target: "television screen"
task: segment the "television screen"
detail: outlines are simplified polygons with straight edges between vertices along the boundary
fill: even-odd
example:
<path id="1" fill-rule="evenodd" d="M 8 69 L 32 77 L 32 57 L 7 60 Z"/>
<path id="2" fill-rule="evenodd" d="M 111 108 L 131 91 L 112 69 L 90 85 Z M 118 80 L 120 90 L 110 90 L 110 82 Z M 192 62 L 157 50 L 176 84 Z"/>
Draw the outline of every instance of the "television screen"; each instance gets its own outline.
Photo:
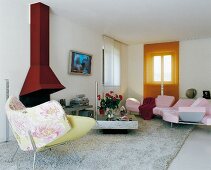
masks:
<path id="1" fill-rule="evenodd" d="M 71 51 L 71 68 L 70 73 L 77 74 L 86 75 L 90 75 L 91 73 L 91 65 L 92 55 L 87 54 L 75 51 Z"/>

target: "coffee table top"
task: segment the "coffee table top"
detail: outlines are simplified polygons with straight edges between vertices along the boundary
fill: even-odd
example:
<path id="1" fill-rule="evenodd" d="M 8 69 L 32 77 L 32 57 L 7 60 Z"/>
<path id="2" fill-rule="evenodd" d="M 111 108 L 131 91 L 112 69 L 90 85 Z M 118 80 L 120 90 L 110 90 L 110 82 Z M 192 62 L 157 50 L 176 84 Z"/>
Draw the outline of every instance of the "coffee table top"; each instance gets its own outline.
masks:
<path id="1" fill-rule="evenodd" d="M 98 115 L 98 117 L 96 125 L 94 128 L 95 129 L 138 129 L 138 121 L 134 115 L 128 115 L 128 118 L 131 119 L 127 121 L 123 120 L 117 120 L 118 117 L 117 117 L 113 120 L 106 120 L 107 117 L 105 116 Z"/>

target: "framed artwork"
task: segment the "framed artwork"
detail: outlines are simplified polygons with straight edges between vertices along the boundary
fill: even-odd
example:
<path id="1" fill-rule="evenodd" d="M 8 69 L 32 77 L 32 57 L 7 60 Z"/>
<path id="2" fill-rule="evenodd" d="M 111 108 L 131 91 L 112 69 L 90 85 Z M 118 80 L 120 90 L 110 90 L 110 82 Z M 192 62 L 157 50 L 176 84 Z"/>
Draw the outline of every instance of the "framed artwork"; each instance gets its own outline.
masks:
<path id="1" fill-rule="evenodd" d="M 70 74 L 87 75 L 91 75 L 91 67 L 92 55 L 76 51 L 71 50 L 70 55 L 70 61 L 69 65 L 70 70 Z"/>
<path id="2" fill-rule="evenodd" d="M 208 99 L 210 99 L 210 91 L 206 90 L 204 90 L 203 93 L 203 98 Z"/>

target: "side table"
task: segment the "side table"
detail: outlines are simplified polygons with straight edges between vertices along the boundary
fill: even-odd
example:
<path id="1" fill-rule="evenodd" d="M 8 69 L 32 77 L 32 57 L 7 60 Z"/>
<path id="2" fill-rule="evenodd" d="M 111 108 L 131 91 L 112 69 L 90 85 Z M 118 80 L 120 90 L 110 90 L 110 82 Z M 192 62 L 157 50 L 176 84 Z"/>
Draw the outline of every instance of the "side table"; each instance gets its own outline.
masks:
<path id="1" fill-rule="evenodd" d="M 78 117 L 79 114 L 79 111 L 89 109 L 94 107 L 91 105 L 83 105 L 85 106 L 78 105 L 80 106 L 68 107 L 64 107 L 64 112 L 65 110 L 66 114 L 72 114 L 74 111 Z"/>

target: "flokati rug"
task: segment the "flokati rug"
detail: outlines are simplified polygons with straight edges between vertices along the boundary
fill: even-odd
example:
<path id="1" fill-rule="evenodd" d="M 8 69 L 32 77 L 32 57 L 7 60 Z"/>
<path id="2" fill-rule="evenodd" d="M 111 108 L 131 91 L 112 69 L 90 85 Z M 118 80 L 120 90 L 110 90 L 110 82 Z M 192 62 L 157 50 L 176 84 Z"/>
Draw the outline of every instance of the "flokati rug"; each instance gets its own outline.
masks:
<path id="1" fill-rule="evenodd" d="M 139 169 L 142 170 L 163 170 L 167 169 L 169 165 L 181 148 L 193 128 L 193 125 L 180 125 L 172 127 L 171 129 L 170 124 L 158 118 L 148 121 L 138 118 L 139 122 L 139 129 L 130 131 L 128 134 L 103 134 L 102 131 L 96 130 L 92 130 L 89 134 L 82 138 L 73 142 L 74 147 L 78 154 L 82 158 L 81 162 L 76 161 L 70 143 L 52 148 L 52 151 L 48 150 L 37 154 L 36 170 L 76 170 L 128 170 L 126 169 L 135 170 Z M 14 152 L 17 145 L 17 141 L 10 141 L 9 143 L 0 143 L 0 169 L 9 170 L 21 170 L 32 169 L 33 153 L 27 153 L 20 150 L 18 152 L 14 159 L 14 162 L 10 163 L 9 160 Z"/>

